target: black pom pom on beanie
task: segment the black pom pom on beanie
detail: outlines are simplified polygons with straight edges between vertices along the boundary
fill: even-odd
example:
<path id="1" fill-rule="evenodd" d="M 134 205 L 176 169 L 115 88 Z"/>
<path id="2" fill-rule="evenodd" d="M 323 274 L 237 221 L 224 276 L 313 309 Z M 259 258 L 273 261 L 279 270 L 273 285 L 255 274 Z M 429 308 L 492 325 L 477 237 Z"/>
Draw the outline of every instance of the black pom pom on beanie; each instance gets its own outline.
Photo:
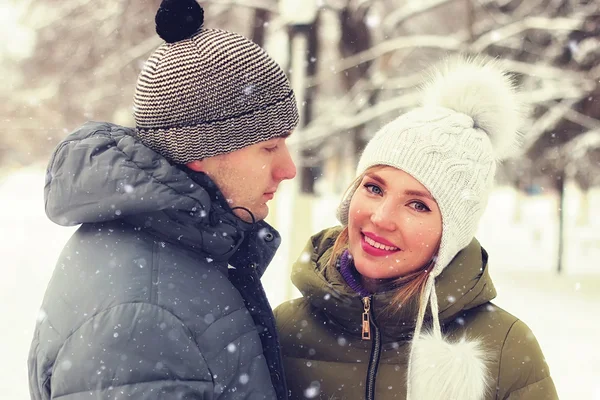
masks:
<path id="1" fill-rule="evenodd" d="M 160 37 L 168 43 L 173 43 L 190 37 L 202 27 L 204 20 L 204 12 L 201 6 L 194 0 L 163 0 L 159 8 L 155 17 L 156 31 Z"/>

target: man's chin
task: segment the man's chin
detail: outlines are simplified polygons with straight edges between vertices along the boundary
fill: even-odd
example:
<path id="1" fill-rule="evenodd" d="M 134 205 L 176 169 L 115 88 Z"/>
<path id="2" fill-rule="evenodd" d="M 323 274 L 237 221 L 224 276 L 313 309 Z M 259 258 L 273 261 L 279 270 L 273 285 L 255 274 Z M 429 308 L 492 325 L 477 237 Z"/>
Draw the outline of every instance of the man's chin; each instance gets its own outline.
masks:
<path id="1" fill-rule="evenodd" d="M 266 219 L 269 213 L 269 209 L 268 205 L 265 204 L 261 206 L 256 210 L 255 211 L 254 215 L 256 222 Z"/>

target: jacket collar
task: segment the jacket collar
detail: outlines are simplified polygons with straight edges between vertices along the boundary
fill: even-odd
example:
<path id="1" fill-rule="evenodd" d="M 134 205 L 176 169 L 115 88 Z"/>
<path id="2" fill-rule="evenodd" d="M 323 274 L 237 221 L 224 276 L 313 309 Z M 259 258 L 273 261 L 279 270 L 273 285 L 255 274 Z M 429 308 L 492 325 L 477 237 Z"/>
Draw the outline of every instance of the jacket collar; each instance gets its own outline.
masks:
<path id="1" fill-rule="evenodd" d="M 45 203 L 47 216 L 56 223 L 66 226 L 122 219 L 140 229 L 149 230 L 163 240 L 180 244 L 213 260 L 241 265 L 245 263 L 254 265 L 261 274 L 272 259 L 280 241 L 278 233 L 264 222 L 249 224 L 236 217 L 215 184 L 204 174 L 192 174 L 173 164 L 137 140 L 132 129 L 108 123 L 89 122 L 73 132 L 56 147 L 48 167 L 45 188 Z"/>
<path id="2" fill-rule="evenodd" d="M 363 307 L 360 295 L 347 285 L 339 269 L 326 268 L 334 242 L 342 228 L 337 227 L 325 230 L 312 237 L 304 251 L 311 255 L 310 259 L 302 258 L 294 264 L 291 280 L 309 302 L 343 330 L 360 338 L 361 332 L 361 315 Z M 495 297 L 496 293 L 489 275 L 487 264 L 487 254 L 475 238 L 468 247 L 462 250 L 436 280 L 441 323 L 448 323 L 455 320 L 462 311 L 475 307 L 489 301 Z M 417 312 L 417 303 L 408 304 L 393 313 L 383 313 L 393 296 L 393 291 L 374 294 L 371 303 L 376 316 L 377 323 L 382 332 L 384 342 L 391 342 L 409 339 L 414 329 Z"/>

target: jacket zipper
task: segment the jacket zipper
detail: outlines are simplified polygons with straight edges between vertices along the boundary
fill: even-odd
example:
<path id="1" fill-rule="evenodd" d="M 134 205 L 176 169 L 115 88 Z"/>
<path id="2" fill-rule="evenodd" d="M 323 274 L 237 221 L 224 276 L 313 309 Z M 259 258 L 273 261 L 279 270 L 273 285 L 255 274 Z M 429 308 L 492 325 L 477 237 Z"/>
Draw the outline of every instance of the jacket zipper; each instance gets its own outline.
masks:
<path id="1" fill-rule="evenodd" d="M 364 309 L 362 315 L 362 340 L 371 340 L 370 317 L 370 297 L 365 297 L 361 300 L 363 301 Z"/>
<path id="2" fill-rule="evenodd" d="M 375 400 L 375 388 L 376 376 L 379 364 L 381 353 L 381 337 L 379 329 L 376 323 L 373 310 L 371 306 L 371 297 L 363 297 L 362 301 L 364 308 L 362 316 L 362 336 L 363 340 L 371 340 L 371 327 L 374 334 L 374 338 L 372 345 L 371 355 L 368 366 L 366 383 L 365 394 L 367 400 Z"/>

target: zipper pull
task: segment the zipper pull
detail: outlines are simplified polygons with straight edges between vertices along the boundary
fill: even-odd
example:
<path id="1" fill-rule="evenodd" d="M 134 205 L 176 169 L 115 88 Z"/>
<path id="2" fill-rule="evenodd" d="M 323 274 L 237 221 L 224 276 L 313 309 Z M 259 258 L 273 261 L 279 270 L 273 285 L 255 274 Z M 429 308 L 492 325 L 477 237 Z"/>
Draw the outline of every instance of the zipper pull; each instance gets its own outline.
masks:
<path id="1" fill-rule="evenodd" d="M 371 301 L 370 297 L 363 297 L 364 310 L 362 314 L 362 340 L 371 340 L 370 314 L 370 301 Z"/>

